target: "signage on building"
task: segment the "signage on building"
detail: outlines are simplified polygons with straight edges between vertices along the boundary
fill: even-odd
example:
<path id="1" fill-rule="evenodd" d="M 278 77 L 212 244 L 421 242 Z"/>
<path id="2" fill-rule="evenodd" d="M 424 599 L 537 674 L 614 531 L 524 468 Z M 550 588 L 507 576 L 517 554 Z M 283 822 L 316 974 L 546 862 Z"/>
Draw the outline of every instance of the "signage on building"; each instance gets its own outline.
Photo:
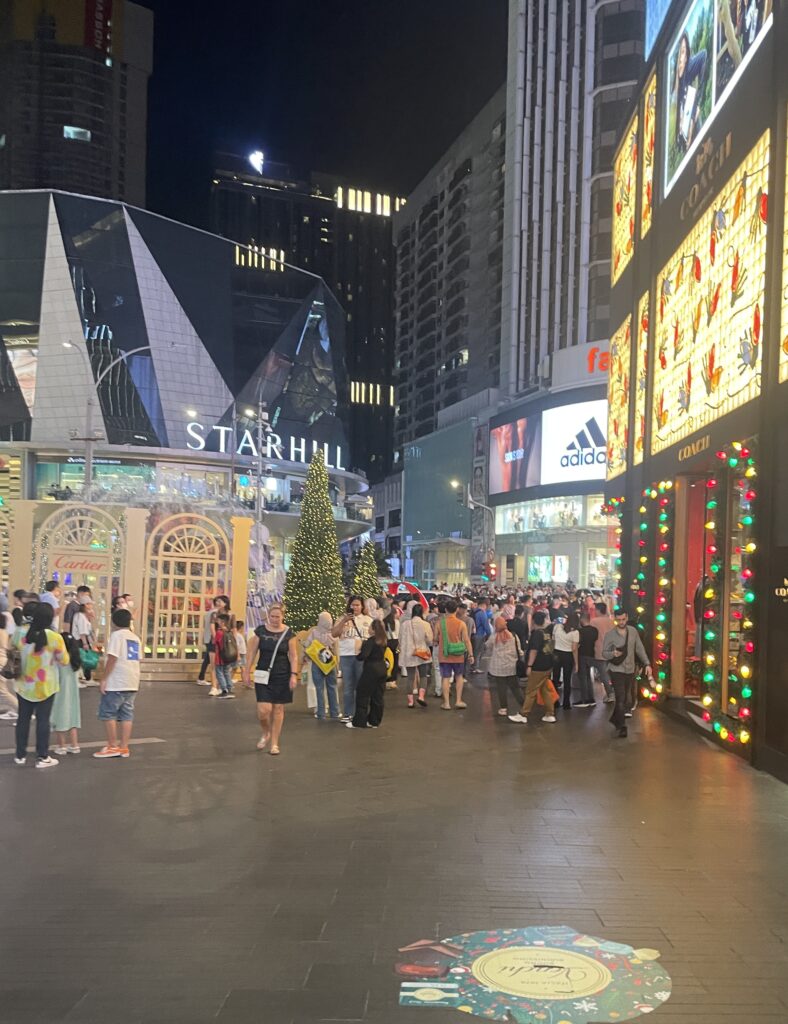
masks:
<path id="1" fill-rule="evenodd" d="M 714 0 L 691 0 L 668 50 L 666 75 L 671 87 L 666 89 L 665 144 L 665 193 L 669 192 L 677 177 L 691 159 L 715 114 L 733 90 L 745 67 L 753 57 L 772 24 L 772 0 L 751 0 L 747 3 L 731 4 Z"/>
<path id="2" fill-rule="evenodd" d="M 542 427 L 541 479 L 542 485 L 588 480 L 602 480 L 606 478 L 607 462 L 606 428 L 607 424 L 607 401 L 603 400 L 580 403 L 546 410 L 543 414 Z"/>
<path id="3" fill-rule="evenodd" d="M 678 454 L 678 462 L 686 461 L 691 458 L 708 450 L 710 446 L 710 435 L 708 434 L 701 438 L 685 445 L 680 448 Z"/>
<path id="4" fill-rule="evenodd" d="M 214 450 L 226 455 L 234 448 L 237 455 L 258 458 L 262 455 L 266 459 L 308 464 L 317 449 L 322 447 L 327 468 L 345 470 L 341 445 L 320 444 L 316 441 L 309 441 L 302 437 L 291 437 L 286 440 L 276 433 L 267 432 L 264 438 L 261 453 L 257 446 L 256 431 L 247 429 L 233 437 L 233 431 L 231 427 L 217 425 L 209 426 L 192 420 L 185 426 L 188 435 L 187 448 L 195 451 Z"/>
<path id="5" fill-rule="evenodd" d="M 554 352 L 550 357 L 550 369 L 551 391 L 555 392 L 590 385 L 606 385 L 608 380 L 609 360 L 608 342 L 600 342 L 592 345 L 581 345 Z"/>
<path id="6" fill-rule="evenodd" d="M 109 53 L 111 49 L 112 0 L 86 0 L 85 9 L 85 46 L 99 51 L 103 53 Z"/>
<path id="7" fill-rule="evenodd" d="M 96 560 L 94 555 L 84 557 L 72 555 L 59 555 L 51 560 L 51 565 L 54 570 L 69 572 L 79 571 L 88 572 L 98 572 L 106 569 L 108 564 L 108 559 Z"/>

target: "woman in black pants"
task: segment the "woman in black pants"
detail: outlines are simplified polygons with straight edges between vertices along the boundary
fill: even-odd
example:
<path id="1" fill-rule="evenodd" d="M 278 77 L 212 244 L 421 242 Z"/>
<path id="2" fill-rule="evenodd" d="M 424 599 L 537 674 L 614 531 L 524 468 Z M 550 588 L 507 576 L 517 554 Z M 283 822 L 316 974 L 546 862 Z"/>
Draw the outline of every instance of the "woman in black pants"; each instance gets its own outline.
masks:
<path id="1" fill-rule="evenodd" d="M 562 707 L 568 710 L 571 706 L 572 675 L 578 671 L 579 625 L 579 617 L 577 612 L 570 612 L 565 622 L 560 618 L 556 620 L 553 631 L 554 650 L 556 663 L 553 677 L 553 681 L 556 686 L 562 681 Z"/>
<path id="2" fill-rule="evenodd" d="M 382 720 L 384 708 L 384 699 L 387 675 L 387 667 L 384 659 L 388 643 L 386 631 L 381 621 L 375 618 L 371 625 L 371 636 L 363 642 L 360 652 L 357 656 L 358 660 L 363 662 L 363 670 L 357 686 L 355 714 L 351 722 L 346 723 L 348 728 L 377 728 Z"/>
<path id="3" fill-rule="evenodd" d="M 29 629 L 18 641 L 22 659 L 22 676 L 15 683 L 19 704 L 18 719 L 16 725 L 16 752 L 14 760 L 16 765 L 25 766 L 29 733 L 32 716 L 36 716 L 36 768 L 46 768 L 56 766 L 59 761 L 49 755 L 50 721 L 54 695 L 59 691 L 59 675 L 58 666 L 67 663 L 68 656 L 62 636 L 51 628 L 55 612 L 50 604 L 38 603 L 32 613 Z"/>

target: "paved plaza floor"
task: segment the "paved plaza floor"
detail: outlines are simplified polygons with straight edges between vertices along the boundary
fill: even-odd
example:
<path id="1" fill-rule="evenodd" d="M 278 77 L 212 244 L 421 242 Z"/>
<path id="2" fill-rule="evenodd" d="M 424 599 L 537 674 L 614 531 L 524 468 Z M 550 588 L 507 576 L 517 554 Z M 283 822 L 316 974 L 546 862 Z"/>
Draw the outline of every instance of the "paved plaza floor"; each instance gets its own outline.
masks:
<path id="1" fill-rule="evenodd" d="M 258 752 L 253 696 L 219 703 L 196 685 L 159 683 L 139 696 L 136 738 L 129 761 L 95 761 L 87 750 L 48 772 L 16 768 L 8 752 L 0 758 L 0 1023 L 5 1024 L 314 1024 L 325 1021 L 363 1021 L 367 1024 L 454 1024 L 473 1019 L 455 1009 L 400 1006 L 395 965 L 408 957 L 397 950 L 422 939 L 439 940 L 475 931 L 564 925 L 591 936 L 657 952 L 673 983 L 671 998 L 648 1019 L 673 1024 L 788 1023 L 788 787 L 746 766 L 650 708 L 637 711 L 627 740 L 612 739 L 605 706 L 562 714 L 557 725 L 516 726 L 494 717 L 486 689 L 474 686 L 467 711 L 406 710 L 404 694 L 388 694 L 383 728 L 362 733 L 314 720 L 300 699 L 286 720 L 280 758 Z M 100 740 L 96 689 L 83 690 L 84 743 Z M 0 748 L 10 749 L 13 730 L 2 725 Z"/>

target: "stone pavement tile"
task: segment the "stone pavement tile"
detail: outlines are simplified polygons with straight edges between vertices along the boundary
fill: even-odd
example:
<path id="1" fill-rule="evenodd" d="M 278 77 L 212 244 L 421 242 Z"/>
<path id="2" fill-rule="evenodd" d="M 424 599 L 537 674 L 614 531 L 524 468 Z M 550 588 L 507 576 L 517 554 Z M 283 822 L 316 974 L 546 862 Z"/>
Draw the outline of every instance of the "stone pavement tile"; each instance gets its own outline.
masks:
<path id="1" fill-rule="evenodd" d="M 39 984 L 26 987 L 13 987 L 7 983 L 13 976 L 13 972 L 8 971 L 8 965 L 3 964 L 6 984 L 0 986 L 0 1023 L 5 1024 L 26 1024 L 39 1021 L 60 1020 L 82 1000 L 86 994 L 84 989 L 60 987 L 53 987 L 41 984 L 41 974 L 39 970 Z"/>

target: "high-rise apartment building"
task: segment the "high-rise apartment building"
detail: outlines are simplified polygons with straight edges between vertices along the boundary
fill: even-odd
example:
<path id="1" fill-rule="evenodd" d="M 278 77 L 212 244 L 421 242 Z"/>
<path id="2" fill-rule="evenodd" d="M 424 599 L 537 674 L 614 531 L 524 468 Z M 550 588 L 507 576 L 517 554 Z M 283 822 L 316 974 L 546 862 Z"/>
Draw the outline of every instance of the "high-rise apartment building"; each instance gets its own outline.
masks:
<path id="1" fill-rule="evenodd" d="M 152 70 L 153 36 L 153 12 L 125 0 L 1 0 L 0 5 L 0 191 L 51 188 L 126 201 L 139 207 L 145 205 L 148 80 Z"/>
<path id="2" fill-rule="evenodd" d="M 306 176 L 295 174 L 286 165 L 269 162 L 260 151 L 244 156 L 218 153 L 212 188 L 211 223 L 213 232 L 252 248 L 251 255 L 239 249 L 239 260 L 258 259 L 261 269 L 273 270 L 283 263 L 320 275 L 333 289 L 346 314 L 346 356 L 349 391 L 348 429 L 353 467 L 362 470 L 372 483 L 381 480 L 391 467 L 394 413 L 393 286 L 394 265 L 392 217 L 404 201 L 389 194 L 371 191 L 335 177 L 316 173 Z"/>
<path id="3" fill-rule="evenodd" d="M 395 432 L 395 447 L 435 431 L 439 411 L 473 394 L 498 384 L 504 196 L 505 126 L 506 89 L 503 85 L 418 185 L 394 219 L 397 252 L 396 327 L 397 414 Z"/>
<path id="4" fill-rule="evenodd" d="M 503 254 L 503 305 L 501 339 L 501 391 L 512 397 L 536 384 L 546 356 L 560 349 L 609 338 L 613 160 L 617 137 L 644 66 L 644 0 L 510 0 L 510 18 L 507 97 L 505 226 Z"/>

